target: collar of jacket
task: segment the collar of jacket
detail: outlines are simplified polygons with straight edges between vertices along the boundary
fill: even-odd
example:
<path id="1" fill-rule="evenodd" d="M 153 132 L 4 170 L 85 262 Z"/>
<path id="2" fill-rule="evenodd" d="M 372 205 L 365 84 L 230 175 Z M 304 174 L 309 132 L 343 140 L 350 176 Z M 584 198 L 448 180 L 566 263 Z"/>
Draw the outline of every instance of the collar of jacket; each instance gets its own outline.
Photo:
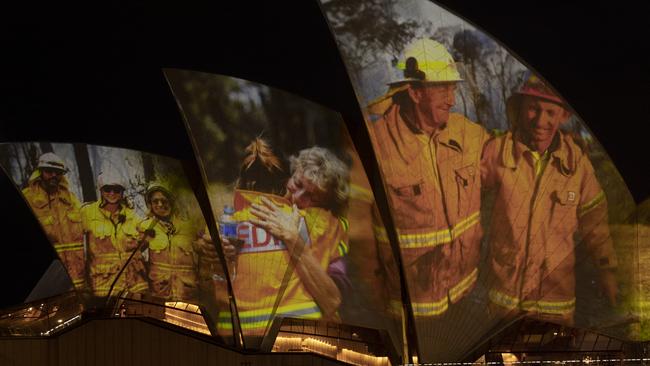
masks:
<path id="1" fill-rule="evenodd" d="M 416 133 L 401 116 L 399 105 L 395 104 L 387 112 L 384 116 L 390 136 L 405 163 L 409 164 L 419 156 L 425 145 L 418 137 Z M 449 115 L 449 119 L 445 126 L 435 138 L 442 145 L 449 148 L 458 153 L 463 153 L 463 148 L 464 136 L 461 121 L 463 117 L 455 112 Z"/>
<path id="2" fill-rule="evenodd" d="M 70 193 L 68 187 L 68 182 L 65 177 L 61 177 L 58 190 L 59 190 L 58 195 L 50 196 L 40 184 L 41 179 L 40 170 L 36 169 L 32 174 L 28 180 L 28 184 L 31 188 L 37 192 L 36 196 L 33 203 L 35 207 L 40 208 L 44 207 L 52 200 L 59 199 L 63 203 L 67 205 L 73 204 L 69 197 Z"/>
<path id="3" fill-rule="evenodd" d="M 551 152 L 550 157 L 553 160 L 559 160 L 560 173 L 566 176 L 570 176 L 575 172 L 577 164 L 578 148 L 571 140 L 571 137 L 558 130 L 558 135 L 556 135 L 557 147 Z M 525 151 L 530 151 L 530 148 L 511 132 L 508 132 L 503 140 L 502 155 L 502 162 L 505 167 L 516 169 L 518 163 Z"/>
<path id="4" fill-rule="evenodd" d="M 133 218 L 133 209 L 126 207 L 121 203 L 119 209 L 116 213 L 116 216 L 124 215 L 124 222 L 128 221 L 128 220 Z M 111 220 L 112 214 L 111 212 L 107 210 L 101 205 L 102 199 L 100 198 L 99 200 L 95 201 L 94 205 L 95 204 L 98 210 L 106 219 Z"/>

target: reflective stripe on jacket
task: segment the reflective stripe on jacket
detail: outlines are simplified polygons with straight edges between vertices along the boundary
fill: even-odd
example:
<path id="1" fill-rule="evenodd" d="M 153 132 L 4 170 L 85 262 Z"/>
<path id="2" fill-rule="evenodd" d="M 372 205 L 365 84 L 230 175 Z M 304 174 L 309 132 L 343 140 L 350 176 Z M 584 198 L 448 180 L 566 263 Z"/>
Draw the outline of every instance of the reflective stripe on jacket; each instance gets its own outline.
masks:
<path id="1" fill-rule="evenodd" d="M 396 227 L 407 281 L 415 315 L 440 315 L 449 307 L 449 301 L 456 302 L 472 289 L 475 282 L 482 232 L 479 220 L 481 183 L 479 171 L 480 155 L 488 135 L 483 128 L 460 115 L 452 113 L 445 127 L 431 137 L 427 137 L 408 125 L 400 114 L 400 107 L 394 104 L 371 129 L 371 136 L 385 184 L 394 223 Z M 388 241 L 380 229 L 378 239 Z"/>
<path id="2" fill-rule="evenodd" d="M 588 157 L 575 143 L 571 137 L 560 132 L 552 146 L 548 163 L 538 175 L 535 171 L 535 159 L 529 148 L 510 132 L 488 142 L 485 148 L 482 165 L 482 180 L 485 188 L 495 190 L 496 197 L 491 217 L 490 250 L 488 264 L 491 269 L 491 285 L 490 298 L 492 303 L 508 309 L 518 308 L 530 312 L 571 317 L 575 306 L 575 245 L 584 245 L 599 269 L 616 268 L 617 262 L 608 226 L 607 202 Z M 574 244 L 574 236 L 578 232 L 583 240 Z"/>

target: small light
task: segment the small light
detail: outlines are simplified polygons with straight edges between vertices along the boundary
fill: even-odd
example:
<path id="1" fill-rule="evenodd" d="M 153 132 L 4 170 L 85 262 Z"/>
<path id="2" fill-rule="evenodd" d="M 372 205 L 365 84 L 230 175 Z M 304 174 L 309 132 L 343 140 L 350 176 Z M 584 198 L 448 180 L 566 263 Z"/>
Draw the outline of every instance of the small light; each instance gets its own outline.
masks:
<path id="1" fill-rule="evenodd" d="M 28 311 L 32 311 L 33 309 L 33 307 L 29 307 L 28 310 Z"/>
<path id="2" fill-rule="evenodd" d="M 57 321 L 58 323 L 62 323 L 64 321 L 62 319 L 58 319 Z"/>
<path id="3" fill-rule="evenodd" d="M 559 334 L 557 332 L 553 332 L 553 335 L 556 336 Z"/>

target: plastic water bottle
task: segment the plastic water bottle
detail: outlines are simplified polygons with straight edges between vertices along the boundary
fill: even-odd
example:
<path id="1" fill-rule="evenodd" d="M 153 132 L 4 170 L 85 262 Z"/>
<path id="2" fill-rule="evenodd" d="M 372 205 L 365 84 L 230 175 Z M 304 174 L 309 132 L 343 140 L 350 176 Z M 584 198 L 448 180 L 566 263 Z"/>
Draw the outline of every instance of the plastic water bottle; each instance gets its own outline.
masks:
<path id="1" fill-rule="evenodd" d="M 233 219 L 234 209 L 231 205 L 224 205 L 223 212 L 219 219 L 219 228 L 221 236 L 225 238 L 237 238 L 237 222 Z"/>

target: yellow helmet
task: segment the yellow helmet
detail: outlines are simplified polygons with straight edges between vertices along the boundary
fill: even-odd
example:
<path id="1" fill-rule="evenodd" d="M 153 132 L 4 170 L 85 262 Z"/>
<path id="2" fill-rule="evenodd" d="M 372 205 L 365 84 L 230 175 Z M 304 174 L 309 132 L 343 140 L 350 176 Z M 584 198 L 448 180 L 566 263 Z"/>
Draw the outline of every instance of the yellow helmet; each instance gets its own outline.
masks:
<path id="1" fill-rule="evenodd" d="M 403 78 L 392 82 L 388 85 L 393 85 L 411 82 L 438 83 L 462 81 L 455 62 L 445 46 L 438 42 L 427 38 L 422 38 L 412 42 L 406 47 L 402 58 L 397 64 L 397 68 L 403 71 Z"/>
<path id="2" fill-rule="evenodd" d="M 463 81 L 458 71 L 456 64 L 451 55 L 441 43 L 427 38 L 423 38 L 412 41 L 406 48 L 403 55 L 397 66 L 398 69 L 403 70 L 403 78 L 389 82 L 389 90 L 383 95 L 369 103 L 366 107 L 366 112 L 370 114 L 381 115 L 389 108 L 392 103 L 392 97 L 396 94 L 407 89 L 410 83 L 443 83 Z"/>
<path id="3" fill-rule="evenodd" d="M 151 196 L 154 192 L 159 191 L 166 195 L 168 199 L 173 201 L 175 197 L 172 193 L 169 185 L 164 182 L 160 181 L 156 181 L 150 183 L 147 187 L 145 194 L 145 201 L 148 206 L 150 204 Z"/>

